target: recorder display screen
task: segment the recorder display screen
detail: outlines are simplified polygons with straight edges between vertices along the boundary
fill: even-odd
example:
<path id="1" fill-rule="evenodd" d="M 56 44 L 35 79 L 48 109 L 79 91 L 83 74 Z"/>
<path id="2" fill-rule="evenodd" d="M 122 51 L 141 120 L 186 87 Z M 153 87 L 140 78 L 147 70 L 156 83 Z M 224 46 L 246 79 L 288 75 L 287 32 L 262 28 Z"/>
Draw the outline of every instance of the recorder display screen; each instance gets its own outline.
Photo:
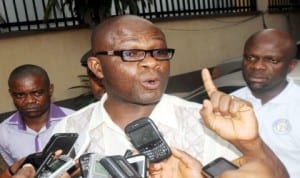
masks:
<path id="1" fill-rule="evenodd" d="M 54 161 L 49 165 L 48 169 L 49 167 L 49 170 L 53 172 L 59 168 L 64 164 L 66 163 L 66 161 L 61 159 L 58 159 Z"/>
<path id="2" fill-rule="evenodd" d="M 217 176 L 221 174 L 222 173 L 227 170 L 232 170 L 237 168 L 235 167 L 223 160 L 218 161 L 216 164 L 215 164 L 212 166 L 207 168 L 207 173 L 208 171 L 211 175 L 212 176 Z"/>

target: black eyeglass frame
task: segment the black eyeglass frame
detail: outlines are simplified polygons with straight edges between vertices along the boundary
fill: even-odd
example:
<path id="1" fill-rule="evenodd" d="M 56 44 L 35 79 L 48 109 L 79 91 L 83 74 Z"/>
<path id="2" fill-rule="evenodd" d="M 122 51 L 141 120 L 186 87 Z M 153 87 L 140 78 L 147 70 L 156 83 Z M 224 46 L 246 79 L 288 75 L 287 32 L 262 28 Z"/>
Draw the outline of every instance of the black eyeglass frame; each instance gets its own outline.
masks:
<path id="1" fill-rule="evenodd" d="M 160 48 L 158 49 L 152 49 L 150 50 L 136 49 L 122 50 L 100 51 L 93 53 L 94 58 L 95 57 L 98 55 L 118 56 L 122 58 L 120 59 L 125 62 L 130 62 L 143 61 L 145 58 L 147 53 L 150 53 L 151 56 L 157 60 L 161 61 L 166 60 L 170 60 L 173 58 L 175 51 L 175 49 L 169 48 Z M 125 55 L 127 51 L 128 52 L 140 52 L 140 51 L 144 52 L 144 56 L 139 59 L 133 60 L 127 60 L 128 56 Z M 163 50 L 168 52 L 169 55 L 168 58 L 157 58 L 156 52 L 163 51 Z"/>

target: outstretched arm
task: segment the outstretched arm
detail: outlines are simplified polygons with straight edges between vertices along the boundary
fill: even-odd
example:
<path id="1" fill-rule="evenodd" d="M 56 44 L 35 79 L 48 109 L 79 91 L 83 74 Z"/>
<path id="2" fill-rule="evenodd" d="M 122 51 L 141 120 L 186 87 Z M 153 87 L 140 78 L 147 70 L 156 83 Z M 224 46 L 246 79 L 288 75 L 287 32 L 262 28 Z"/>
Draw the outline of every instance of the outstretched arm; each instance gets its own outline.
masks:
<path id="1" fill-rule="evenodd" d="M 208 70 L 203 68 L 202 73 L 202 77 L 204 85 L 210 99 L 203 102 L 203 108 L 199 111 L 206 125 L 217 134 L 230 142 L 238 148 L 242 152 L 244 156 L 240 158 L 237 162 L 239 162 L 241 166 L 247 163 L 251 160 L 255 160 L 266 166 L 263 168 L 271 173 L 273 178 L 285 178 L 289 177 L 287 172 L 284 166 L 276 156 L 262 140 L 258 133 L 258 125 L 256 117 L 251 104 L 248 102 L 243 100 L 218 91 L 212 80 Z M 254 169 L 253 172 L 257 172 Z"/>

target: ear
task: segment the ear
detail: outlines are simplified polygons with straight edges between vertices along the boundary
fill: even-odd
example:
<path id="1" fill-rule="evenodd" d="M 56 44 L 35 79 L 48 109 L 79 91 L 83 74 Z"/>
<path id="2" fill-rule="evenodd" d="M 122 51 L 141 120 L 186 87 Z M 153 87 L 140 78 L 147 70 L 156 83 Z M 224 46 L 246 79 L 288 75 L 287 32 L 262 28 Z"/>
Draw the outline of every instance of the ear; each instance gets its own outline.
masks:
<path id="1" fill-rule="evenodd" d="M 298 60 L 296 59 L 292 59 L 289 63 L 288 69 L 288 73 L 290 73 L 296 66 L 298 62 Z"/>
<path id="2" fill-rule="evenodd" d="M 50 84 L 49 88 L 49 92 L 50 96 L 53 96 L 54 89 L 54 85 L 52 84 Z"/>
<path id="3" fill-rule="evenodd" d="M 89 69 L 93 72 L 96 77 L 100 79 L 104 78 L 102 68 L 101 62 L 98 58 L 94 57 L 89 57 L 87 61 L 87 65 Z"/>

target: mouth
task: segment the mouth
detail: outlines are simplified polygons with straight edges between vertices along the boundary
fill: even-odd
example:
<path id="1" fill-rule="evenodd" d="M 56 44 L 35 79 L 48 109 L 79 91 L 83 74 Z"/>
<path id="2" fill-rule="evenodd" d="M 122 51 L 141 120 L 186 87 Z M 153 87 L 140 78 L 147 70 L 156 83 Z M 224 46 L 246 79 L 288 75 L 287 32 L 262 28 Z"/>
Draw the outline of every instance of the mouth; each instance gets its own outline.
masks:
<path id="1" fill-rule="evenodd" d="M 32 107 L 28 108 L 24 108 L 24 111 L 29 112 L 34 112 L 38 111 L 38 108 Z"/>
<path id="2" fill-rule="evenodd" d="M 147 90 L 155 90 L 159 88 L 160 84 L 160 80 L 157 78 L 150 78 L 152 79 L 147 79 L 142 81 L 142 86 Z"/>
<path id="3" fill-rule="evenodd" d="M 250 74 L 248 78 L 248 82 L 249 81 L 253 83 L 262 83 L 266 81 L 268 79 L 262 74 L 258 75 L 256 74 L 252 75 L 254 74 Z"/>
<path id="4" fill-rule="evenodd" d="M 252 82 L 259 81 L 257 82 L 264 80 L 266 80 L 266 72 L 265 72 L 261 70 L 256 70 L 252 69 L 254 70 L 247 70 L 243 71 L 243 73 L 244 77 L 250 81 L 254 81 Z"/>

